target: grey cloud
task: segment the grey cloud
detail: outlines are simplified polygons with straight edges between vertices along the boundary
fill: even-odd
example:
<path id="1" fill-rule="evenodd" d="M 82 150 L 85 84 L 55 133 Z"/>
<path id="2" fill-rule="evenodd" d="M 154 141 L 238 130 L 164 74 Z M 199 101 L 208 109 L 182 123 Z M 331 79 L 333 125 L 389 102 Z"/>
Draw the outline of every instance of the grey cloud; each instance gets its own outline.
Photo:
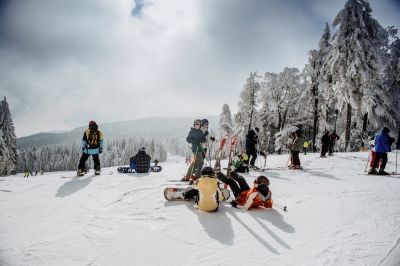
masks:
<path id="1" fill-rule="evenodd" d="M 138 118 L 147 116 L 219 114 L 224 103 L 228 103 L 234 113 L 240 91 L 250 72 L 280 72 L 285 66 L 301 68 L 307 62 L 307 52 L 317 47 L 325 21 L 331 22 L 345 1 L 312 0 L 296 1 L 261 0 L 241 1 L 237 0 L 205 1 L 195 1 L 195 10 L 180 10 L 179 6 L 169 12 L 171 17 L 160 19 L 167 11 L 154 14 L 162 2 L 136 0 L 138 16 L 132 16 L 135 2 L 119 1 L 72 0 L 68 1 L 39 0 L 35 1 L 9 1 L 0 7 L 0 93 L 6 95 L 10 103 L 19 136 L 40 131 L 70 128 L 86 124 L 88 120 L 93 119 L 104 122 Z M 390 1 L 375 1 L 371 3 L 377 21 L 399 21 L 398 8 Z M 194 27 L 186 28 L 182 25 L 168 25 L 172 19 L 185 18 L 196 18 Z M 183 19 L 175 23 L 187 23 Z M 180 5 L 189 3 L 183 0 Z"/>

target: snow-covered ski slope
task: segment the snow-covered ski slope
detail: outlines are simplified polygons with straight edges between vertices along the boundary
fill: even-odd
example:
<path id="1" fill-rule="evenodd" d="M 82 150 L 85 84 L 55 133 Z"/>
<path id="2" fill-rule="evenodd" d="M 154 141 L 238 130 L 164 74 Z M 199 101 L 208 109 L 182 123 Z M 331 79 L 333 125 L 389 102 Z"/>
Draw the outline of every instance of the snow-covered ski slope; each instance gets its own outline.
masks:
<path id="1" fill-rule="evenodd" d="M 166 202 L 163 196 L 164 187 L 176 185 L 186 169 L 184 158 L 173 157 L 163 164 L 163 172 L 146 174 L 117 174 L 116 167 L 103 169 L 104 175 L 94 176 L 92 172 L 81 178 L 69 178 L 74 172 L 57 172 L 23 179 L 22 175 L 0 178 L 0 265 L 186 265 L 400 265 L 400 176 L 369 176 L 364 174 L 368 153 L 338 153 L 333 157 L 323 159 L 317 154 L 300 155 L 304 170 L 288 170 L 284 168 L 289 155 L 269 156 L 267 166 L 276 169 L 264 172 L 270 179 L 274 202 L 287 206 L 288 213 L 278 208 L 268 210 L 262 209 L 247 211 L 232 208 L 228 202 L 224 202 L 217 213 L 206 213 L 195 209 L 192 202 Z M 395 171 L 395 153 L 390 153 L 387 171 Z M 250 184 L 258 172 L 253 172 L 245 176 Z"/>

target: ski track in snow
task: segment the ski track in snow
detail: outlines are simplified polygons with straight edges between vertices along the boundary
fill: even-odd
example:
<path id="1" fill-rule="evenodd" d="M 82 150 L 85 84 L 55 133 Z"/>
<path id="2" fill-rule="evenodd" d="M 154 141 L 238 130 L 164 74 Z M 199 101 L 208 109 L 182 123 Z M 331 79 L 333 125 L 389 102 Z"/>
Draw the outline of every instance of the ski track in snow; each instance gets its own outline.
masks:
<path id="1" fill-rule="evenodd" d="M 229 202 L 222 202 L 219 211 L 215 213 L 206 213 L 195 209 L 192 202 L 168 202 L 164 200 L 163 191 L 165 187 L 189 185 L 178 181 L 187 168 L 183 158 L 176 157 L 163 164 L 163 172 L 144 175 L 117 173 L 116 166 L 102 172 L 113 171 L 113 175 L 75 177 L 68 179 L 59 177 L 74 174 L 70 172 L 57 172 L 23 179 L 21 175 L 5 177 L 0 186 L 0 265 L 214 265 L 354 265 L 381 265 L 388 266 L 400 264 L 400 203 L 398 199 L 400 192 L 399 179 L 377 176 L 357 175 L 365 169 L 368 153 L 339 153 L 327 158 L 318 158 L 319 154 L 310 154 L 300 157 L 305 170 L 290 170 L 283 166 L 287 161 L 287 155 L 269 155 L 267 162 L 267 170 L 263 172 L 252 172 L 243 175 L 251 186 L 256 175 L 266 175 L 270 178 L 274 202 L 288 207 L 289 212 L 284 212 L 278 208 L 266 210 L 261 208 L 247 212 L 230 207 Z M 394 154 L 390 154 L 387 169 L 394 169 Z"/>

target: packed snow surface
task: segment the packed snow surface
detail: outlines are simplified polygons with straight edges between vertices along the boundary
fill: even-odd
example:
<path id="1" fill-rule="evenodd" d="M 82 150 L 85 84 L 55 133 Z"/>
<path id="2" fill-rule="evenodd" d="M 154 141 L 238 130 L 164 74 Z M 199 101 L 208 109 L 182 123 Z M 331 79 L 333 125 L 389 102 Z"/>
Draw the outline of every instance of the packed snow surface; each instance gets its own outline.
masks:
<path id="1" fill-rule="evenodd" d="M 339 153 L 327 158 L 319 158 L 318 154 L 301 155 L 303 170 L 287 170 L 286 165 L 289 155 L 270 155 L 267 161 L 268 170 L 263 173 L 270 178 L 274 202 L 288 207 L 286 213 L 277 205 L 272 209 L 256 209 L 244 211 L 231 207 L 229 202 L 223 202 L 217 213 L 207 213 L 195 209 L 193 202 L 167 202 L 163 196 L 164 187 L 184 185 L 180 180 L 187 168 L 184 158 L 172 156 L 167 162 L 162 163 L 163 171 L 159 173 L 139 174 L 118 174 L 115 167 L 103 169 L 101 176 L 94 176 L 92 171 L 82 178 L 75 177 L 75 172 L 53 172 L 24 179 L 22 174 L 0 178 L 0 265 L 203 265 L 400 265 L 400 176 L 369 176 L 365 174 L 368 152 L 354 153 Z M 393 151 L 389 156 L 388 171 L 395 171 L 396 155 Z M 249 185 L 260 172 L 253 172 L 244 175 Z M 256 163 L 263 167 L 264 158 Z"/>

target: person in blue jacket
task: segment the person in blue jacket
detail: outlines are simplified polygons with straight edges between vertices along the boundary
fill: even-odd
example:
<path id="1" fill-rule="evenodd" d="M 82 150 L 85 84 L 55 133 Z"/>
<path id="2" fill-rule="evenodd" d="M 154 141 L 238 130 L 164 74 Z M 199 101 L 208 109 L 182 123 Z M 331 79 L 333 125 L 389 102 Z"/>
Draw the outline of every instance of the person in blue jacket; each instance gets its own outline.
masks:
<path id="1" fill-rule="evenodd" d="M 368 174 L 388 175 L 388 173 L 384 171 L 388 160 L 387 153 L 387 152 L 391 152 L 391 146 L 395 139 L 389 136 L 390 130 L 388 127 L 384 127 L 381 132 L 376 135 L 375 138 L 375 151 L 376 155 L 371 169 Z M 380 167 L 378 172 L 376 169 L 380 160 L 382 160 Z"/>
<path id="2" fill-rule="evenodd" d="M 83 135 L 81 147 L 82 149 L 82 154 L 79 162 L 77 176 L 83 176 L 85 172 L 85 165 L 88 158 L 92 155 L 94 163 L 95 175 L 100 175 L 100 165 L 99 154 L 102 153 L 103 147 L 103 134 L 99 129 L 98 131 L 98 126 L 95 121 L 89 121 L 89 128 L 85 130 Z"/>

